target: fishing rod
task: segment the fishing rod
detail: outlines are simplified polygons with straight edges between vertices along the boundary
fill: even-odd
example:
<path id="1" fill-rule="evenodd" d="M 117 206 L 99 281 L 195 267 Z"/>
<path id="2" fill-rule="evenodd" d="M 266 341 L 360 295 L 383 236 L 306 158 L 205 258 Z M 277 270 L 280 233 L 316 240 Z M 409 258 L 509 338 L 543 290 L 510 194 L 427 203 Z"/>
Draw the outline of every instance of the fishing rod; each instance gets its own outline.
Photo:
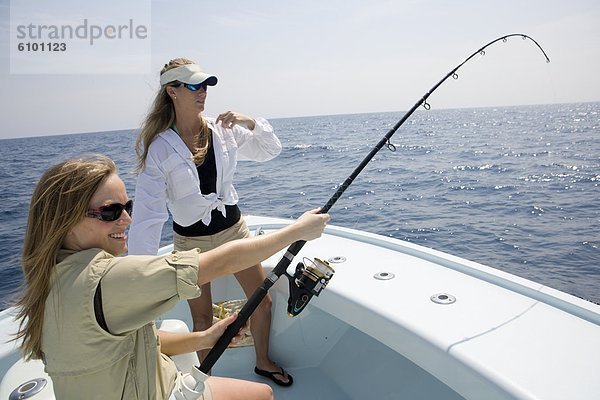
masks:
<path id="1" fill-rule="evenodd" d="M 226 330 L 197 369 L 206 374 L 210 370 L 225 350 L 233 338 L 250 317 L 263 299 L 273 284 L 285 273 L 290 279 L 290 287 L 292 288 L 292 277 L 286 273 L 287 268 L 306 242 L 298 241 L 288 247 L 287 251 L 272 271 L 266 278 L 262 285 L 258 288 L 240 311 L 236 319 Z M 458 79 L 457 71 L 466 63 L 477 55 L 485 56 L 485 49 L 499 41 L 507 42 L 507 38 L 517 36 L 525 40 L 530 39 L 544 55 L 547 63 L 551 62 L 546 53 L 536 40 L 525 34 L 515 33 L 500 37 L 488 43 L 473 53 L 453 69 L 418 100 L 414 105 L 386 134 L 377 144 L 336 191 L 321 209 L 319 213 L 327 213 L 340 197 L 376 154 L 385 145 L 390 151 L 395 151 L 395 146 L 389 141 L 393 135 L 414 112 L 420 105 L 429 110 L 430 106 L 427 100 L 432 93 L 450 77 Z M 301 290 L 289 294 L 297 298 L 290 297 L 288 304 L 301 304 L 294 313 L 288 308 L 289 315 L 297 315 L 306 305 L 313 294 L 319 295 L 313 290 Z"/>

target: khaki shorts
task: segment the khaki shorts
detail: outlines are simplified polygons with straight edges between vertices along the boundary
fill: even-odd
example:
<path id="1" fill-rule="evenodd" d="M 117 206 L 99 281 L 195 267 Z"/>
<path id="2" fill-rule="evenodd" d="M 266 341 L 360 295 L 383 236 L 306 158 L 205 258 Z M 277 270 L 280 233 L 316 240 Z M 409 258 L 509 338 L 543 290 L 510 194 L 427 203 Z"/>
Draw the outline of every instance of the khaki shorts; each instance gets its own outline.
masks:
<path id="1" fill-rule="evenodd" d="M 223 244 L 233 240 L 250 237 L 250 233 L 243 217 L 243 215 L 238 222 L 229 228 L 213 235 L 199 236 L 187 237 L 189 236 L 182 236 L 174 232 L 174 249 L 180 251 L 190 250 L 198 247 L 202 251 L 206 251 L 211 250 Z"/>

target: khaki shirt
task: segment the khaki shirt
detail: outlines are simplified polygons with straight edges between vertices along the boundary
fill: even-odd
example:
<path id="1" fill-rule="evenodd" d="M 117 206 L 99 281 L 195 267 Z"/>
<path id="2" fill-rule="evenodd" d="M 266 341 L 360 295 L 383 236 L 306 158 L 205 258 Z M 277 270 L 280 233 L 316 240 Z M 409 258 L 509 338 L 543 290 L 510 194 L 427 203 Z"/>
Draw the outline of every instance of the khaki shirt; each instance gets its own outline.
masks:
<path id="1" fill-rule="evenodd" d="M 98 248 L 78 252 L 60 251 L 45 308 L 42 342 L 42 350 L 45 357 L 46 371 L 53 380 L 55 395 L 58 400 L 85 399 L 111 399 L 142 400 L 168 399 L 175 382 L 176 368 L 171 360 L 160 352 L 160 344 L 153 321 L 174 306 L 178 301 L 199 296 L 201 291 L 196 284 L 198 272 L 199 251 L 174 252 L 164 256 L 138 256 L 114 257 Z M 98 282 L 101 282 L 104 315 L 110 333 L 103 330 L 96 321 L 93 301 Z"/>

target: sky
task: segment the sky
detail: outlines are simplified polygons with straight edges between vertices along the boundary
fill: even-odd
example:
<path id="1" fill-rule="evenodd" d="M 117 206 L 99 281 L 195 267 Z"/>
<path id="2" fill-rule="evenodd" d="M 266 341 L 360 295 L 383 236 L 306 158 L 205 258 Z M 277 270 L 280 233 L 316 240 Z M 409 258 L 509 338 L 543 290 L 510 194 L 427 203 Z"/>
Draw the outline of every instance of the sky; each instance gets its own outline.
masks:
<path id="1" fill-rule="evenodd" d="M 134 129 L 141 124 L 156 93 L 160 68 L 169 60 L 180 56 L 193 60 L 220 80 L 217 86 L 209 89 L 205 115 L 212 116 L 230 110 L 257 117 L 273 118 L 394 111 L 406 111 L 453 68 L 486 43 L 510 33 L 525 33 L 538 41 L 552 61 L 548 64 L 533 43 L 516 37 L 489 47 L 484 57 L 476 57 L 459 70 L 459 80 L 448 79 L 429 99 L 432 109 L 585 102 L 600 101 L 600 2 L 596 0 L 563 0 L 497 1 L 475 0 L 448 1 L 318 0 L 293 1 L 269 0 L 238 1 L 170 0 L 133 0 L 118 6 L 105 2 L 11 0 L 0 0 L 0 108 L 1 116 L 0 139 L 33 136 Z M 149 28 L 145 40 L 103 40 L 122 47 L 104 49 L 101 38 L 92 47 L 79 42 L 92 53 L 78 58 L 72 46 L 64 53 L 65 59 L 32 52 L 17 52 L 13 26 L 18 18 L 29 18 L 51 24 L 80 23 L 84 18 L 99 25 L 134 20 Z M 54 57 L 55 65 L 43 65 Z M 25 3 L 35 4 L 35 9 L 28 9 Z"/>

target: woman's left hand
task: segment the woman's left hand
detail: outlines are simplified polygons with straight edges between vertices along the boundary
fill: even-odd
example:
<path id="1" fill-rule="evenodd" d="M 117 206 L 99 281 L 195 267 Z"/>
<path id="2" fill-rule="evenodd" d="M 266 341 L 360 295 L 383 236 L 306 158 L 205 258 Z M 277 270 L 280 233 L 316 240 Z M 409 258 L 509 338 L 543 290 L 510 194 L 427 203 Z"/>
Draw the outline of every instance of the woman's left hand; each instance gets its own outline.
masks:
<path id="1" fill-rule="evenodd" d="M 236 112 L 230 111 L 222 113 L 217 117 L 216 121 L 221 123 L 224 128 L 232 128 L 236 125 L 240 125 L 252 130 L 255 128 L 255 123 L 254 119 L 245 115 Z"/>
<path id="2" fill-rule="evenodd" d="M 203 332 L 204 336 L 208 339 L 209 344 L 206 348 L 212 348 L 220 337 L 222 336 L 226 328 L 237 319 L 239 313 L 235 313 L 217 322 L 209 328 Z M 240 329 L 238 333 L 232 338 L 231 343 L 234 344 L 238 343 L 240 340 L 244 338 L 244 334 L 249 330 L 249 325 L 250 323 L 248 319 Z"/>

